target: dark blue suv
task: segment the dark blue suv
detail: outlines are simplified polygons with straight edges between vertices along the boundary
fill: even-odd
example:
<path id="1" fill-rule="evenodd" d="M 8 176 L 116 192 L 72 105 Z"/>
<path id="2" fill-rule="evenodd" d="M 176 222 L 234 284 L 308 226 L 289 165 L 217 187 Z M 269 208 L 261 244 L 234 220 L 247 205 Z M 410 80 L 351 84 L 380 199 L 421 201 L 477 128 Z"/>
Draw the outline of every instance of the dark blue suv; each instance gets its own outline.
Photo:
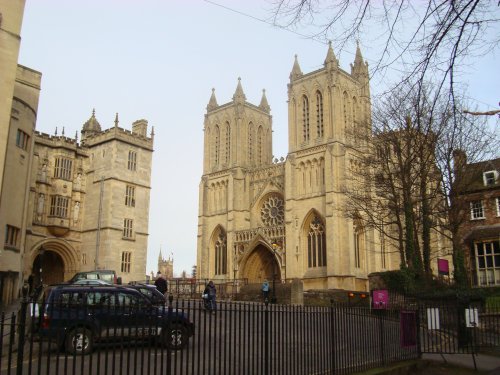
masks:
<path id="1" fill-rule="evenodd" d="M 183 349 L 187 344 L 189 339 L 194 333 L 194 325 L 183 312 L 163 306 L 156 306 L 147 298 L 137 290 L 120 286 L 57 285 L 48 287 L 44 292 L 42 299 L 39 333 L 41 338 L 55 341 L 60 348 L 65 348 L 67 352 L 75 354 L 86 354 L 91 352 L 95 344 L 101 342 L 112 342 L 154 340 L 172 350 Z"/>

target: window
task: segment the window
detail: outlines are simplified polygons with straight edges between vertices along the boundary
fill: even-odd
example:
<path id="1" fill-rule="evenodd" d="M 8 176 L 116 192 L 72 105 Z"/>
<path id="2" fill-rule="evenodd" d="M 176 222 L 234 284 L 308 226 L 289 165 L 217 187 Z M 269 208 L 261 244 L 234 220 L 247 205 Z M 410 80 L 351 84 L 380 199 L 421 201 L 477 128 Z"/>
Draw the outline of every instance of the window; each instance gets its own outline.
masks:
<path id="1" fill-rule="evenodd" d="M 218 236 L 215 245 L 215 275 L 223 275 L 227 273 L 227 245 L 226 238 L 225 234 L 221 231 Z"/>
<path id="2" fill-rule="evenodd" d="M 316 107 L 317 127 L 317 137 L 322 139 L 323 135 L 324 128 L 323 121 L 323 104 L 321 92 L 317 91 L 316 96 Z"/>
<path id="3" fill-rule="evenodd" d="M 261 165 L 263 162 L 263 141 L 264 143 L 263 136 L 263 131 L 262 127 L 260 127 L 258 128 L 257 137 L 257 159 L 258 165 Z"/>
<path id="4" fill-rule="evenodd" d="M 214 144 L 215 150 L 215 164 L 218 165 L 219 165 L 220 161 L 220 130 L 218 126 L 216 126 L 215 129 L 215 146 Z"/>
<path id="5" fill-rule="evenodd" d="M 72 176 L 72 160 L 65 158 L 59 157 L 55 159 L 54 179 L 55 178 L 62 179 L 70 181 Z"/>
<path id="6" fill-rule="evenodd" d="M 6 225 L 5 232 L 5 246 L 14 247 L 14 248 L 18 248 L 18 239 L 20 230 L 16 227 L 10 225 Z"/>
<path id="7" fill-rule="evenodd" d="M 362 259 L 364 252 L 364 231 L 362 226 L 360 222 L 355 222 L 354 227 L 354 264 L 356 268 L 361 268 L 363 264 Z"/>
<path id="8" fill-rule="evenodd" d="M 129 151 L 128 156 L 128 169 L 132 171 L 135 171 L 137 166 L 137 153 L 134 151 Z"/>
<path id="9" fill-rule="evenodd" d="M 130 185 L 127 185 L 126 188 L 125 201 L 125 205 L 131 207 L 135 207 L 135 187 Z"/>
<path id="10" fill-rule="evenodd" d="M 86 253 L 82 253 L 82 265 L 86 265 L 87 263 L 87 255 Z"/>
<path id="11" fill-rule="evenodd" d="M 133 220 L 131 219 L 124 219 L 123 237 L 128 238 L 132 238 L 133 232 Z"/>
<path id="12" fill-rule="evenodd" d="M 231 131 L 229 123 L 226 123 L 226 163 L 228 166 L 230 162 L 231 146 Z"/>
<path id="13" fill-rule="evenodd" d="M 480 219 L 485 219 L 484 212 L 482 201 L 478 200 L 480 201 L 476 201 L 470 202 L 471 212 L 471 219 L 473 220 Z"/>
<path id="14" fill-rule="evenodd" d="M 127 251 L 123 251 L 125 252 L 122 252 L 121 267 L 121 272 L 124 273 L 130 273 L 131 263 L 131 252 Z"/>
<path id="15" fill-rule="evenodd" d="M 24 150 L 27 150 L 29 145 L 29 140 L 30 138 L 28 134 L 23 131 L 19 129 L 17 131 L 16 141 L 16 145 Z"/>
<path id="16" fill-rule="evenodd" d="M 483 177 L 484 185 L 486 186 L 490 186 L 495 184 L 497 176 L 497 172 L 495 171 L 488 171 L 483 173 Z"/>
<path id="17" fill-rule="evenodd" d="M 500 197 L 498 197 L 495 199 L 496 203 L 497 216 L 500 216 Z"/>
<path id="18" fill-rule="evenodd" d="M 309 141 L 310 137 L 309 116 L 309 102 L 307 96 L 304 95 L 302 100 L 303 108 L 303 141 L 305 142 Z"/>
<path id="19" fill-rule="evenodd" d="M 50 216 L 65 218 L 67 217 L 69 202 L 69 198 L 67 197 L 55 195 L 56 196 L 51 196 Z"/>
<path id="20" fill-rule="evenodd" d="M 318 216 L 314 216 L 310 224 L 308 235 L 308 268 L 318 267 L 322 267 L 326 266 L 326 236 L 323 223 Z"/>
<path id="21" fill-rule="evenodd" d="M 253 151 L 253 136 L 254 128 L 253 130 L 253 125 L 250 121 L 248 128 L 248 161 L 251 166 L 253 163 L 254 158 Z"/>
<path id="22" fill-rule="evenodd" d="M 483 286 L 500 285 L 500 241 L 497 240 L 493 241 L 489 241 L 477 243 L 474 243 L 476 255 L 476 266 L 478 285 Z"/>

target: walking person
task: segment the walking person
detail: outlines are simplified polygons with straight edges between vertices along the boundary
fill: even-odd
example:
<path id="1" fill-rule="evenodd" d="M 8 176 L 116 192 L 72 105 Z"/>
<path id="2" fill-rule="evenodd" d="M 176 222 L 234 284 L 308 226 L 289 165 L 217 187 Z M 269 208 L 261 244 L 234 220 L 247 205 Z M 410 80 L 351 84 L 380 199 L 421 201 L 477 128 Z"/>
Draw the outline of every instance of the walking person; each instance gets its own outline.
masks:
<path id="1" fill-rule="evenodd" d="M 264 301 L 264 302 L 268 301 L 269 295 L 269 291 L 270 289 L 269 284 L 267 280 L 264 280 L 264 281 L 261 288 Z"/>
<path id="2" fill-rule="evenodd" d="M 159 292 L 160 292 L 165 296 L 166 293 L 168 288 L 168 284 L 167 281 L 160 271 L 158 271 L 157 274 L 157 276 L 154 284 Z"/>
<path id="3" fill-rule="evenodd" d="M 213 315 L 214 313 L 215 315 L 216 307 L 216 288 L 213 282 L 214 281 L 209 281 L 209 282 L 206 286 L 204 292 L 208 297 L 208 302 Z"/>

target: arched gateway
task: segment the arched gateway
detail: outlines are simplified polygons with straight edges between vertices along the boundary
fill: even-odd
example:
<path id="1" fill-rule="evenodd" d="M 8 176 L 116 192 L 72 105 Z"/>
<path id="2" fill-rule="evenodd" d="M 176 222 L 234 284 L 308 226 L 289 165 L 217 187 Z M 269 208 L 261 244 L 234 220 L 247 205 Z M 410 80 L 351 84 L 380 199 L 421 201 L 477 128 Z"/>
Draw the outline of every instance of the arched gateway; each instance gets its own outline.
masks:
<path id="1" fill-rule="evenodd" d="M 281 276 L 280 267 L 273 250 L 261 244 L 260 244 L 255 247 L 243 261 L 240 277 L 247 279 L 249 283 L 259 283 L 264 281 L 265 279 L 270 280 L 280 280 Z"/>
<path id="2" fill-rule="evenodd" d="M 47 239 L 36 244 L 32 249 L 30 253 L 31 257 L 32 273 L 35 286 L 41 282 L 46 285 L 54 284 L 66 281 L 71 278 L 79 267 L 79 259 L 77 255 L 77 251 L 66 241 L 59 239 Z"/>

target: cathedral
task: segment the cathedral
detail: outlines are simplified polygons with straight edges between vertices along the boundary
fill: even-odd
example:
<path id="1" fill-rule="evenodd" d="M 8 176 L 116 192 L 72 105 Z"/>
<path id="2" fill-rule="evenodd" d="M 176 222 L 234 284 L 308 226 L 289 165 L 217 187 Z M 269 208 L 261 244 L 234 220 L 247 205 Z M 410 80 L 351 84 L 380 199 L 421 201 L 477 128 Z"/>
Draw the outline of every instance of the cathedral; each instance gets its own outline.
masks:
<path id="1" fill-rule="evenodd" d="M 365 143 L 371 140 L 371 106 L 368 67 L 362 56 L 359 45 L 349 73 L 342 70 L 330 43 L 322 69 L 303 74 L 296 56 L 288 85 L 288 152 L 286 158 L 273 159 L 272 142 L 272 119 L 268 102 L 264 91 L 259 105 L 247 102 L 240 79 L 231 102 L 219 105 L 213 90 L 208 104 L 204 122 L 204 142 L 203 173 L 199 188 L 199 213 L 197 251 L 198 278 L 209 278 L 220 282 L 243 279 L 249 283 L 261 283 L 264 279 L 285 282 L 295 279 L 302 280 L 304 289 L 335 289 L 368 290 L 368 273 L 398 268 L 399 257 L 386 250 L 379 232 L 362 226 L 361 221 L 349 218 L 341 210 L 344 199 L 344 185 L 351 180 L 349 174 L 355 173 L 362 177 L 366 173 L 356 159 L 362 150 L 350 135 L 354 131 L 364 135 Z"/>

